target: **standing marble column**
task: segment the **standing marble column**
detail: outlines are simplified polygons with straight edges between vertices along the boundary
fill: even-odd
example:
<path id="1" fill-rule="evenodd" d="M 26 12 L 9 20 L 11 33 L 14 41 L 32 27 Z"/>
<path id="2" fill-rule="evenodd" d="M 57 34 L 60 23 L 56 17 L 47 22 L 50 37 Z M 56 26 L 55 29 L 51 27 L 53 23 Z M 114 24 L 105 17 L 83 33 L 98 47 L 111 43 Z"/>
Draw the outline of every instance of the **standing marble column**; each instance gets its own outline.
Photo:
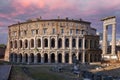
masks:
<path id="1" fill-rule="evenodd" d="M 62 63 L 65 63 L 65 52 L 63 50 L 62 57 Z"/>
<path id="2" fill-rule="evenodd" d="M 41 49 L 43 49 L 43 43 L 44 45 L 43 37 L 41 35 Z"/>
<path id="3" fill-rule="evenodd" d="M 70 48 L 72 51 L 72 35 L 70 38 Z"/>
<path id="4" fill-rule="evenodd" d="M 62 48 L 65 49 L 65 36 L 63 36 L 62 39 L 63 43 L 62 41 Z"/>
<path id="5" fill-rule="evenodd" d="M 113 24 L 112 27 L 112 55 L 115 55 L 115 51 L 116 43 L 116 24 Z"/>
<path id="6" fill-rule="evenodd" d="M 76 44 L 76 48 L 79 49 L 79 45 L 78 47 L 79 42 L 79 38 L 77 36 Z"/>
<path id="7" fill-rule="evenodd" d="M 82 49 L 83 49 L 82 56 L 82 63 L 85 63 L 85 38 L 83 36 L 83 41 L 81 42 L 83 42 L 82 46 L 83 44 Z"/>
<path id="8" fill-rule="evenodd" d="M 72 64 L 72 51 L 70 51 L 69 58 L 69 64 Z"/>
<path id="9" fill-rule="evenodd" d="M 103 44 L 102 48 L 103 54 L 102 52 L 103 55 L 107 53 L 107 27 L 109 26 L 104 25 L 103 28 Z"/>
<path id="10" fill-rule="evenodd" d="M 58 49 L 58 36 L 56 36 L 55 44 L 55 48 Z"/>
<path id="11" fill-rule="evenodd" d="M 51 40 L 49 35 L 48 37 L 48 49 L 52 48 L 51 47 Z"/>

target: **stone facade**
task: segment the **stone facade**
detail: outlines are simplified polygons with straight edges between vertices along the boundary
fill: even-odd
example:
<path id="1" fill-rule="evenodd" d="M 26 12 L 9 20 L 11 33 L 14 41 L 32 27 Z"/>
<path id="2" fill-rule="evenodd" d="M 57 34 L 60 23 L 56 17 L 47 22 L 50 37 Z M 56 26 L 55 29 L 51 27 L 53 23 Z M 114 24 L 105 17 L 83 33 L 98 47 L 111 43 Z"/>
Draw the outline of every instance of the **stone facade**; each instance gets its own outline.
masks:
<path id="1" fill-rule="evenodd" d="M 67 18 L 65 19 L 53 19 L 49 20 L 37 19 L 29 20 L 25 22 L 20 23 L 11 25 L 7 28 L 9 28 L 9 33 L 8 42 L 5 60 L 7 60 L 11 62 L 20 63 L 33 63 L 31 64 L 40 63 L 69 63 L 69 64 L 73 63 L 75 56 L 81 63 L 90 62 L 99 62 L 101 59 L 101 51 L 99 48 L 99 36 L 96 35 L 96 29 L 92 28 L 91 28 L 90 24 L 92 23 L 81 20 L 70 20 Z"/>

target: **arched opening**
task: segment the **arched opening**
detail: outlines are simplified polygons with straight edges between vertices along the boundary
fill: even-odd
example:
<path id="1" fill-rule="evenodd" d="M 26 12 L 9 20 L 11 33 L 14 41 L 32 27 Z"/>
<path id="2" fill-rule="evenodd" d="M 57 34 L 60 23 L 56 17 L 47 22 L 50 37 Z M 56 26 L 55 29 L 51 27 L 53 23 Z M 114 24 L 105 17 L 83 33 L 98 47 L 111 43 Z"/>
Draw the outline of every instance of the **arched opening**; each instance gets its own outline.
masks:
<path id="1" fill-rule="evenodd" d="M 46 52 L 44 55 L 44 63 L 48 63 L 48 54 Z"/>
<path id="2" fill-rule="evenodd" d="M 34 54 L 32 52 L 30 55 L 30 62 L 33 63 L 34 63 Z"/>
<path id="3" fill-rule="evenodd" d="M 69 39 L 67 37 L 65 40 L 65 47 L 69 47 Z"/>
<path id="4" fill-rule="evenodd" d="M 55 46 L 55 39 L 53 37 L 51 40 L 51 47 L 54 48 Z"/>
<path id="5" fill-rule="evenodd" d="M 91 57 L 94 55 L 90 54 L 90 62 L 93 62 L 93 58 Z"/>
<path id="6" fill-rule="evenodd" d="M 41 39 L 37 39 L 37 47 L 41 47 Z"/>
<path id="7" fill-rule="evenodd" d="M 62 63 L 62 54 L 60 52 L 58 55 L 58 63 Z"/>
<path id="8" fill-rule="evenodd" d="M 25 61 L 27 64 L 28 60 L 28 54 L 25 54 Z"/>
<path id="9" fill-rule="evenodd" d="M 19 47 L 22 48 L 22 40 L 20 40 L 19 43 Z"/>
<path id="10" fill-rule="evenodd" d="M 13 59 L 14 61 L 13 57 L 14 59 L 14 55 L 15 54 L 11 53 L 9 58 L 10 62 L 14 62 Z"/>
<path id="11" fill-rule="evenodd" d="M 34 39 L 31 39 L 31 48 L 35 47 L 34 46 Z"/>
<path id="12" fill-rule="evenodd" d="M 25 48 L 29 47 L 28 46 L 28 40 L 25 40 Z"/>
<path id="13" fill-rule="evenodd" d="M 89 62 L 89 58 L 88 54 L 85 54 L 85 62 Z"/>
<path id="14" fill-rule="evenodd" d="M 37 55 L 37 62 L 40 63 L 41 61 L 41 54 L 39 52 Z"/>
<path id="15" fill-rule="evenodd" d="M 72 63 L 75 63 L 76 61 L 76 56 L 74 52 L 72 55 Z"/>
<path id="16" fill-rule="evenodd" d="M 14 54 L 14 62 L 17 62 L 17 54 Z"/>
<path id="17" fill-rule="evenodd" d="M 17 41 L 15 40 L 14 44 L 14 48 L 17 48 Z"/>
<path id="18" fill-rule="evenodd" d="M 44 39 L 44 47 L 48 47 L 48 39 Z"/>
<path id="19" fill-rule="evenodd" d="M 82 48 L 82 39 L 79 39 L 79 48 Z"/>
<path id="20" fill-rule="evenodd" d="M 19 57 L 19 61 L 21 64 L 22 60 L 22 54 L 20 52 Z"/>
<path id="21" fill-rule="evenodd" d="M 51 55 L 51 63 L 55 63 L 55 56 L 53 52 Z"/>
<path id="22" fill-rule="evenodd" d="M 69 54 L 67 52 L 65 55 L 65 63 L 69 63 Z"/>
<path id="23" fill-rule="evenodd" d="M 82 53 L 79 53 L 78 58 L 79 56 L 79 61 L 82 62 Z"/>
<path id="24" fill-rule="evenodd" d="M 76 46 L 76 39 L 72 39 L 72 47 L 75 48 Z"/>
<path id="25" fill-rule="evenodd" d="M 13 48 L 13 43 L 14 42 L 10 41 L 10 48 Z"/>
<path id="26" fill-rule="evenodd" d="M 61 48 L 62 46 L 62 39 L 60 37 L 58 40 L 58 48 Z"/>

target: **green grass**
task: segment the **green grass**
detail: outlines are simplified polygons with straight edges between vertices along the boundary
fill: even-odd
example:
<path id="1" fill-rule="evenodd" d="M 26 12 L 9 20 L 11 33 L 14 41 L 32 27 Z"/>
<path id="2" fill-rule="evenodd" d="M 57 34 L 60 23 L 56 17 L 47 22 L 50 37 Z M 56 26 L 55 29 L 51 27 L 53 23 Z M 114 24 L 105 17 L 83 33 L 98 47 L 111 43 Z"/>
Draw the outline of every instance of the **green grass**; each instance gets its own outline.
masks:
<path id="1" fill-rule="evenodd" d="M 52 67 L 48 65 L 49 66 L 42 66 L 44 65 L 36 66 L 32 66 L 26 65 L 28 66 L 22 65 L 24 66 L 15 66 L 12 68 L 11 75 L 9 80 L 33 80 L 31 79 L 36 80 L 73 80 L 74 77 L 75 79 L 75 75 L 73 73 L 65 71 L 61 72 L 54 72 L 50 70 Z M 25 67 L 27 70 L 27 72 L 24 72 L 23 68 L 21 67 Z"/>

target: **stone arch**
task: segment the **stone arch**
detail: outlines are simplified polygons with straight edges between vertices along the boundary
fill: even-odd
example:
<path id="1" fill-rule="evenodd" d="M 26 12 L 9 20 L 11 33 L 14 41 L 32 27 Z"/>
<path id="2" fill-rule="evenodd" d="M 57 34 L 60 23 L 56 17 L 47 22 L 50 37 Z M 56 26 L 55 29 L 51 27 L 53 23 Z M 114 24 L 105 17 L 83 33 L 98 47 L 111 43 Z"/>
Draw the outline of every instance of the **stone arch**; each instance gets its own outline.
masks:
<path id="1" fill-rule="evenodd" d="M 15 40 L 14 43 L 14 48 L 17 48 L 17 40 Z"/>
<path id="2" fill-rule="evenodd" d="M 24 55 L 25 58 L 25 62 L 28 63 L 28 54 L 26 52 Z"/>
<path id="3" fill-rule="evenodd" d="M 31 48 L 34 48 L 34 39 L 31 39 Z"/>
<path id="4" fill-rule="evenodd" d="M 51 57 L 51 63 L 55 63 L 55 54 L 53 52 L 50 57 Z"/>
<path id="5" fill-rule="evenodd" d="M 67 37 L 65 40 L 65 47 L 69 47 L 69 39 Z"/>
<path id="6" fill-rule="evenodd" d="M 76 46 L 76 39 L 74 37 L 72 40 L 72 47 L 75 48 Z"/>
<path id="7" fill-rule="evenodd" d="M 30 55 L 30 63 L 34 63 L 34 54 L 32 52 Z"/>
<path id="8" fill-rule="evenodd" d="M 69 54 L 67 52 L 65 55 L 65 63 L 69 63 Z"/>
<path id="9" fill-rule="evenodd" d="M 54 48 L 55 46 L 55 39 L 53 37 L 51 40 L 51 47 Z"/>
<path id="10" fill-rule="evenodd" d="M 37 47 L 41 47 L 41 39 L 37 39 Z"/>
<path id="11" fill-rule="evenodd" d="M 82 53 L 79 53 L 78 57 L 80 58 L 78 58 L 81 63 L 82 61 Z"/>
<path id="12" fill-rule="evenodd" d="M 72 56 L 72 63 L 75 63 L 76 57 L 75 53 L 73 53 Z"/>
<path id="13" fill-rule="evenodd" d="M 58 40 L 58 48 L 61 48 L 62 46 L 62 39 L 60 37 Z"/>
<path id="14" fill-rule="evenodd" d="M 44 47 L 48 47 L 48 39 L 45 38 L 44 41 Z"/>
<path id="15" fill-rule="evenodd" d="M 88 59 L 89 55 L 87 54 L 85 54 L 85 62 L 89 62 L 89 57 Z"/>
<path id="16" fill-rule="evenodd" d="M 23 44 L 22 45 L 22 40 L 19 40 L 19 47 L 22 48 Z"/>
<path id="17" fill-rule="evenodd" d="M 60 52 L 58 55 L 58 63 L 62 63 L 62 54 Z"/>
<path id="18" fill-rule="evenodd" d="M 41 54 L 39 52 L 37 55 L 37 63 L 41 63 Z"/>
<path id="19" fill-rule="evenodd" d="M 44 63 L 48 63 L 48 54 L 46 52 L 44 55 Z"/>
<path id="20" fill-rule="evenodd" d="M 18 59 L 16 52 L 14 55 L 14 62 L 17 62 L 17 57 Z"/>
<path id="21" fill-rule="evenodd" d="M 10 62 L 14 62 L 14 58 L 13 60 L 14 57 L 14 54 L 12 53 L 11 52 L 9 58 Z"/>
<path id="22" fill-rule="evenodd" d="M 25 42 L 24 46 L 25 44 L 25 48 L 28 48 L 28 40 L 26 38 Z"/>
<path id="23" fill-rule="evenodd" d="M 22 54 L 20 54 L 22 53 L 18 54 L 19 62 L 22 63 Z"/>
<path id="24" fill-rule="evenodd" d="M 82 48 L 82 39 L 79 39 L 79 48 Z"/>
<path id="25" fill-rule="evenodd" d="M 93 54 L 90 54 L 90 62 L 93 62 Z"/>
<path id="26" fill-rule="evenodd" d="M 13 48 L 13 43 L 14 42 L 10 41 L 10 48 Z"/>

